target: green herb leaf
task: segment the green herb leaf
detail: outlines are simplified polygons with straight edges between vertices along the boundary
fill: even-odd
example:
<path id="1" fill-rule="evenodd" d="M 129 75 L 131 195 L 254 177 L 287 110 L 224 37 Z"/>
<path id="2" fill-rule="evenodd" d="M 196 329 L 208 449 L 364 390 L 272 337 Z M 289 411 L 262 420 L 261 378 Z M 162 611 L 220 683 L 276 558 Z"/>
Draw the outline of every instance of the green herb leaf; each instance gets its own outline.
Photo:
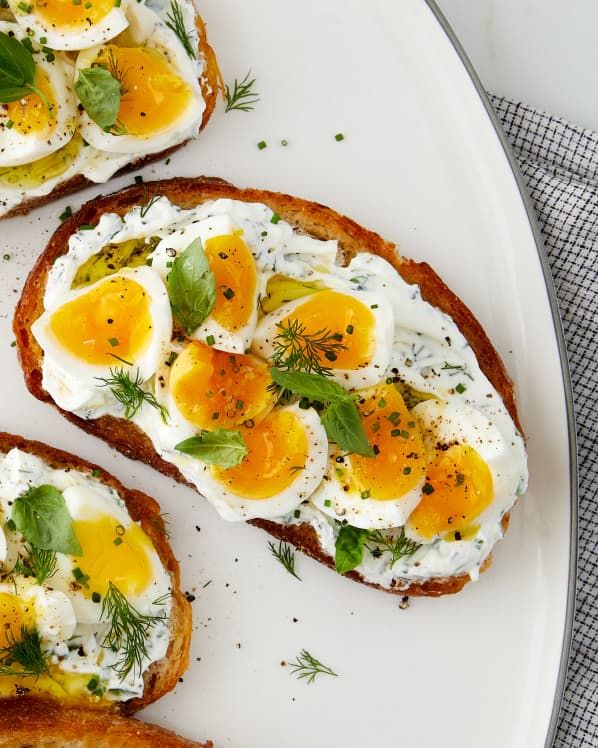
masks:
<path id="1" fill-rule="evenodd" d="M 339 675 L 329 667 L 325 665 L 306 650 L 304 648 L 297 657 L 297 661 L 289 663 L 292 669 L 291 672 L 299 679 L 306 679 L 308 684 L 313 683 L 318 675 L 321 674 L 337 677 Z"/>
<path id="2" fill-rule="evenodd" d="M 121 84 L 108 70 L 99 66 L 79 70 L 79 74 L 75 84 L 75 90 L 89 117 L 104 130 L 108 130 L 116 124 L 121 100 Z"/>
<path id="3" fill-rule="evenodd" d="M 197 327 L 208 317 L 214 307 L 216 299 L 216 283 L 215 278 L 202 247 L 201 240 L 197 237 L 174 262 L 170 273 L 167 279 L 168 292 L 173 313 L 188 335 L 192 334 Z"/>
<path id="4" fill-rule="evenodd" d="M 247 448 L 241 432 L 236 430 L 220 429 L 210 432 L 206 431 L 199 435 L 187 439 L 174 446 L 177 450 L 197 458 L 208 464 L 212 464 L 227 468 L 233 467 L 241 463 L 247 452 Z"/>
<path id="5" fill-rule="evenodd" d="M 26 543 L 24 549 L 27 554 L 26 558 L 19 558 L 13 568 L 13 573 L 35 578 L 37 583 L 41 585 L 46 579 L 51 577 L 55 574 L 57 561 L 56 552 L 52 550 L 41 549 Z"/>
<path id="6" fill-rule="evenodd" d="M 38 632 L 34 630 L 28 630 L 25 625 L 21 625 L 20 638 L 16 638 L 11 633 L 7 638 L 7 645 L 0 648 L 0 675 L 25 676 L 37 677 L 48 672 L 48 659 L 41 646 L 41 638 Z M 19 669 L 12 667 L 15 663 L 19 665 Z"/>
<path id="7" fill-rule="evenodd" d="M 12 518 L 17 529 L 29 543 L 41 549 L 50 550 L 73 555 L 82 555 L 82 550 L 72 528 L 72 519 L 68 511 L 63 495 L 55 487 L 45 484 L 31 489 L 15 500 L 12 511 Z"/>
<path id="8" fill-rule="evenodd" d="M 363 559 L 365 544 L 368 538 L 368 531 L 360 528 L 356 528 L 350 525 L 346 525 L 341 528 L 337 537 L 335 547 L 335 568 L 338 573 L 343 574 L 359 566 Z"/>
<path id="9" fill-rule="evenodd" d="M 280 540 L 277 548 L 273 542 L 269 542 L 268 545 L 272 554 L 287 571 L 290 574 L 298 580 L 302 581 L 295 570 L 295 556 L 294 551 L 291 546 L 281 540 Z"/>
<path id="10" fill-rule="evenodd" d="M 33 93 L 37 94 L 51 113 L 52 109 L 45 95 L 35 86 L 36 68 L 32 52 L 19 40 L 15 36 L 10 36 L 4 32 L 0 32 L 0 103 L 7 103 L 16 101 L 29 94 Z"/>
<path id="11" fill-rule="evenodd" d="M 369 442 L 365 433 L 360 415 L 354 400 L 346 399 L 330 403 L 321 419 L 329 439 L 335 442 L 344 450 L 350 453 L 354 453 L 368 457 L 374 457 L 375 453 Z"/>
<path id="12" fill-rule="evenodd" d="M 333 402 L 352 401 L 350 395 L 337 383 L 319 374 L 297 371 L 285 371 L 275 368 L 270 369 L 273 381 L 281 387 L 303 397 L 318 401 Z"/>

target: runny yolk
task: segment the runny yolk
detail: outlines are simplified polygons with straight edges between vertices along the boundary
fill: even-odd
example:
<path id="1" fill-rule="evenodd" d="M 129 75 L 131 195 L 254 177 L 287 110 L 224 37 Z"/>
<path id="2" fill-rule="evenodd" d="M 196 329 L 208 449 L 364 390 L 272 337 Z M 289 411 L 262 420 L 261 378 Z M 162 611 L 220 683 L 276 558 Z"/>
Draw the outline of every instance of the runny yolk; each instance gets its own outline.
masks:
<path id="1" fill-rule="evenodd" d="M 426 471 L 426 455 L 420 431 L 416 421 L 410 414 L 401 395 L 393 384 L 385 384 L 367 391 L 357 403 L 367 437 L 376 454 L 373 459 L 355 454 L 350 456 L 351 472 L 355 489 L 359 491 L 363 497 L 378 500 L 395 500 L 415 488 L 422 480 Z"/>
<path id="2" fill-rule="evenodd" d="M 47 103 L 36 93 L 30 93 L 18 100 L 4 105 L 6 108 L 7 122 L 12 123 L 11 128 L 26 136 L 35 134 L 40 139 L 46 137 L 52 129 L 55 119 L 55 97 L 53 88 L 46 73 L 38 67 L 36 71 L 35 85 L 47 99 Z"/>
<path id="3" fill-rule="evenodd" d="M 212 313 L 213 318 L 227 330 L 235 331 L 246 325 L 255 310 L 255 292 L 257 281 L 257 276 L 254 258 L 246 244 L 237 234 L 214 237 L 205 242 L 205 251 L 211 269 L 215 276 L 217 293 L 215 307 Z"/>
<path id="4" fill-rule="evenodd" d="M 89 597 L 95 592 L 103 596 L 107 592 L 109 580 L 126 596 L 138 596 L 146 590 L 152 580 L 152 565 L 149 557 L 152 547 L 151 541 L 140 527 L 134 523 L 125 529 L 114 517 L 104 515 L 100 519 L 88 520 L 78 520 L 73 523 L 73 529 L 83 551 L 83 555 L 74 559 L 75 566 L 85 577 L 78 574 L 75 580 L 89 577 L 88 581 L 80 582 L 82 593 Z"/>
<path id="5" fill-rule="evenodd" d="M 152 318 L 150 312 L 150 298 L 145 289 L 133 279 L 121 276 L 112 276 L 61 307 L 51 316 L 50 328 L 57 341 L 73 356 L 90 364 L 111 364 L 115 363 L 114 354 L 127 361 L 134 361 L 148 345 L 152 330 Z"/>
<path id="6" fill-rule="evenodd" d="M 32 5 L 33 12 L 49 25 L 58 30 L 63 28 L 74 27 L 83 27 L 86 31 L 91 25 L 101 21 L 118 3 L 114 0 L 90 0 L 90 2 L 74 2 L 74 0 L 51 0 L 47 2 L 37 2 Z"/>
<path id="7" fill-rule="evenodd" d="M 305 327 L 305 332 L 312 334 L 326 332 L 339 338 L 337 342 L 346 347 L 334 351 L 328 350 L 328 356 L 320 352 L 318 356 L 321 365 L 334 369 L 354 370 L 367 364 L 371 358 L 375 335 L 375 318 L 369 307 L 354 297 L 332 290 L 326 290 L 314 294 L 296 308 L 279 323 L 286 326 L 295 321 Z"/>
<path id="8" fill-rule="evenodd" d="M 113 45 L 108 45 L 102 49 L 95 62 L 109 70 L 121 83 L 121 101 L 116 125 L 122 127 L 125 134 L 140 137 L 149 137 L 165 130 L 175 123 L 188 108 L 192 100 L 192 90 L 159 51 L 144 47 L 120 47 Z"/>
<path id="9" fill-rule="evenodd" d="M 219 427 L 228 428 L 238 425 L 249 419 L 254 419 L 272 407 L 274 400 L 273 393 L 267 391 L 271 381 L 268 365 L 253 356 L 229 353 L 215 349 L 198 341 L 190 341 L 172 364 L 169 382 L 170 392 L 184 417 L 199 428 L 212 430 Z"/>
<path id="10" fill-rule="evenodd" d="M 18 641 L 21 637 L 21 627 L 27 624 L 32 617 L 24 602 L 19 599 L 16 595 L 2 592 L 0 595 L 0 648 L 10 646 L 15 640 Z"/>
<path id="11" fill-rule="evenodd" d="M 273 412 L 263 420 L 251 428 L 244 426 L 240 428 L 247 447 L 247 454 L 239 465 L 228 469 L 215 467 L 211 469 L 215 478 L 234 494 L 252 500 L 268 499 L 284 490 L 296 479 L 297 475 L 305 465 L 308 454 L 308 439 L 301 421 L 293 412 L 279 410 Z"/>
<path id="12" fill-rule="evenodd" d="M 427 469 L 421 500 L 409 517 L 408 523 L 422 538 L 429 539 L 450 532 L 451 539 L 459 539 L 460 532 L 465 530 L 493 500 L 493 480 L 489 467 L 476 450 L 466 445 L 454 445 L 443 451 L 438 451 Z M 457 537 L 453 538 L 453 532 Z"/>

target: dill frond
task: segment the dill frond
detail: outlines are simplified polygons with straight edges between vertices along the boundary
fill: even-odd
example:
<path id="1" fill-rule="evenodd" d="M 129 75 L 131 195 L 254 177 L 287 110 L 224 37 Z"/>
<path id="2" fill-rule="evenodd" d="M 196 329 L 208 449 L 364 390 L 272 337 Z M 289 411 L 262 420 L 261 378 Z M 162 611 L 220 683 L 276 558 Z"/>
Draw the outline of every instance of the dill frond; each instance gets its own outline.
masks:
<path id="1" fill-rule="evenodd" d="M 277 548 L 273 542 L 269 542 L 268 545 L 272 554 L 286 570 L 290 574 L 298 580 L 302 581 L 295 570 L 295 555 L 293 549 L 287 544 L 280 540 Z"/>
<path id="2" fill-rule="evenodd" d="M 255 104 L 259 102 L 260 98 L 258 94 L 252 90 L 256 80 L 255 78 L 250 78 L 251 74 L 251 69 L 240 82 L 235 78 L 232 91 L 227 83 L 225 87 L 226 113 L 233 110 L 248 111 L 252 111 Z"/>
<path id="3" fill-rule="evenodd" d="M 144 403 L 149 405 L 159 411 L 162 419 L 166 423 L 168 416 L 168 409 L 158 402 L 154 394 L 144 390 L 141 386 L 143 381 L 138 369 L 133 380 L 123 367 L 110 369 L 110 377 L 105 378 L 97 377 L 98 380 L 102 382 L 101 387 L 108 387 L 117 401 L 124 407 L 124 418 L 131 419 L 140 409 Z"/>
<path id="4" fill-rule="evenodd" d="M 314 682 L 317 675 L 322 674 L 338 677 L 338 674 L 311 655 L 307 650 L 303 649 L 297 658 L 296 662 L 289 663 L 292 668 L 292 672 L 299 679 L 307 679 L 307 683 L 310 684 Z"/>

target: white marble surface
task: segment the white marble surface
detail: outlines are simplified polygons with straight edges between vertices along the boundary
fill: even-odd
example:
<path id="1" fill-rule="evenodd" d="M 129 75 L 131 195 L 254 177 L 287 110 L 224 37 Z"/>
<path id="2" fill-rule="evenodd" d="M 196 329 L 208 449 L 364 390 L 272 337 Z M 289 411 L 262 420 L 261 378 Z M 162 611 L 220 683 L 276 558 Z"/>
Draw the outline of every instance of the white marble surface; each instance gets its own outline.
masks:
<path id="1" fill-rule="evenodd" d="M 437 0 L 438 5 L 453 28 L 474 65 L 485 87 L 495 93 L 507 96 L 568 119 L 582 126 L 598 131 L 598 0 Z"/>

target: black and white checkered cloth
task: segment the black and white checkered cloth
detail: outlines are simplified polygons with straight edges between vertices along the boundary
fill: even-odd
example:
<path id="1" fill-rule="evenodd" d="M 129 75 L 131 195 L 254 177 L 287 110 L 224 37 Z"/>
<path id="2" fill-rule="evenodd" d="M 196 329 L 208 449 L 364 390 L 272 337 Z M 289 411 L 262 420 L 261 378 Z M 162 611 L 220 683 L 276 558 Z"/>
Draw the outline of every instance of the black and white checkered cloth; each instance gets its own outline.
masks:
<path id="1" fill-rule="evenodd" d="M 597 442 L 598 406 L 597 400 L 598 320 L 598 134 L 512 101 L 491 95 L 490 100 L 497 113 L 517 158 L 538 216 L 557 293 L 569 357 L 576 411 L 580 476 L 578 581 L 576 615 L 570 664 L 555 748 L 581 748 L 598 746 L 598 673 L 597 642 L 598 616 L 596 572 L 598 568 L 598 462 Z"/>

